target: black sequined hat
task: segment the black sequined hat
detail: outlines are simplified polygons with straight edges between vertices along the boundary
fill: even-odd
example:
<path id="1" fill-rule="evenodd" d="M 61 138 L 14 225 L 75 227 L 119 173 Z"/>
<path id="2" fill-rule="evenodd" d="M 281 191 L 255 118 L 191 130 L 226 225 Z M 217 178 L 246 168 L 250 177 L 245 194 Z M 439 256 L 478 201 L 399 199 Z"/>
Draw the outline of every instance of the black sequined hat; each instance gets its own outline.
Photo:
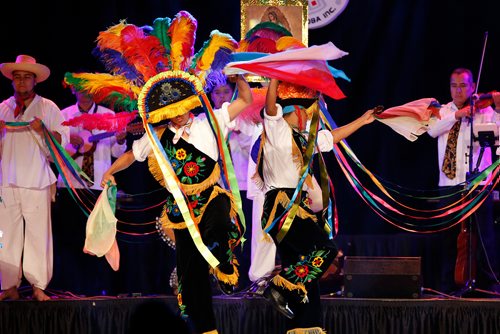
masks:
<path id="1" fill-rule="evenodd" d="M 183 71 L 166 71 L 160 73 L 149 79 L 140 92 L 138 100 L 138 106 L 139 112 L 143 118 L 146 117 L 148 122 L 155 123 L 181 115 L 203 105 L 200 97 L 204 95 L 203 85 L 199 79 L 195 76 Z"/>

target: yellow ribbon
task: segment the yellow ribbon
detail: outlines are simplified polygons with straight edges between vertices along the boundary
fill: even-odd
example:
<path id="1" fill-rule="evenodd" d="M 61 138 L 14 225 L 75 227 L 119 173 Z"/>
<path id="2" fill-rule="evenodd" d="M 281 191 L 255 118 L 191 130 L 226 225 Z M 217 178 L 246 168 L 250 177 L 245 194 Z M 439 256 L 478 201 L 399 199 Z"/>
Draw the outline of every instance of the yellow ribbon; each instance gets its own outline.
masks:
<path id="1" fill-rule="evenodd" d="M 205 260 L 207 261 L 212 268 L 216 268 L 219 264 L 218 259 L 214 256 L 203 242 L 198 227 L 195 223 L 191 211 L 186 203 L 185 196 L 181 188 L 181 185 L 173 169 L 165 156 L 163 149 L 158 145 L 159 141 L 150 124 L 147 123 L 145 117 L 143 117 L 143 123 L 149 140 L 153 149 L 154 154 L 158 162 L 168 189 L 172 194 L 185 222 L 187 228 L 196 247 Z"/>
<path id="2" fill-rule="evenodd" d="M 312 113 L 312 118 L 310 127 L 310 131 L 307 144 L 306 152 L 304 156 L 304 162 L 301 168 L 300 174 L 303 179 L 305 173 L 307 173 L 309 166 L 311 160 L 314 152 L 314 150 L 318 128 L 319 110 L 318 106 L 318 102 L 316 102 L 308 109 L 307 113 Z M 288 232 L 295 217 L 297 213 L 301 199 L 301 194 L 303 182 L 297 186 L 301 188 L 292 206 L 289 211 L 281 229 L 278 232 L 276 237 L 278 242 L 281 242 L 285 236 Z"/>

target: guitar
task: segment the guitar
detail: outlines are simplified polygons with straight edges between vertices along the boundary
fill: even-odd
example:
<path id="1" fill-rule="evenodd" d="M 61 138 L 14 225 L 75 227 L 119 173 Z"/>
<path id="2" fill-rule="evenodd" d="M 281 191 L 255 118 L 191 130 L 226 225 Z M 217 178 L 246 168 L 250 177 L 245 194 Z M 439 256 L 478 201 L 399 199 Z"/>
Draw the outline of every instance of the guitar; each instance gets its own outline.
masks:
<path id="1" fill-rule="evenodd" d="M 477 264 L 475 259 L 475 255 L 477 250 L 477 237 L 476 232 L 472 225 L 472 222 L 463 221 L 461 224 L 461 230 L 457 238 L 457 256 L 455 266 L 454 279 L 456 284 L 461 287 L 465 287 L 470 284 L 475 280 L 477 272 Z"/>
<path id="2" fill-rule="evenodd" d="M 83 144 L 76 148 L 72 143 L 68 143 L 65 148 L 68 153 L 74 159 L 82 155 L 91 153 L 95 150 L 97 143 L 101 140 L 114 136 L 119 133 L 115 131 L 98 133 L 93 135 L 90 131 L 86 130 L 82 130 L 77 135 L 83 140 Z M 126 132 L 135 136 L 138 135 L 142 135 L 145 131 L 142 122 L 135 122 L 127 125 Z"/>

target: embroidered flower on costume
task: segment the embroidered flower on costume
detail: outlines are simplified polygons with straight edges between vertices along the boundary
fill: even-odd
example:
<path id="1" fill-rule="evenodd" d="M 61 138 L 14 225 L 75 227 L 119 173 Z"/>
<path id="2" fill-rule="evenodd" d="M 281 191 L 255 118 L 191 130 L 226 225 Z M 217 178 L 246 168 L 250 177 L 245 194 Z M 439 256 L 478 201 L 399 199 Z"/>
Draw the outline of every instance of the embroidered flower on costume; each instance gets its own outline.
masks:
<path id="1" fill-rule="evenodd" d="M 165 105 L 170 104 L 177 101 L 181 98 L 181 93 L 179 89 L 175 88 L 169 83 L 167 82 L 168 83 L 163 83 L 161 86 L 160 105 Z"/>
<path id="2" fill-rule="evenodd" d="M 183 304 L 182 293 L 182 285 L 181 282 L 178 286 L 178 290 L 177 299 L 179 309 L 181 316 L 181 318 L 186 319 L 187 319 L 188 315 L 185 313 L 186 305 Z"/>
<path id="3" fill-rule="evenodd" d="M 187 162 L 184 167 L 184 173 L 189 177 L 194 177 L 199 172 L 200 168 L 195 162 Z"/>
<path id="4" fill-rule="evenodd" d="M 179 149 L 178 151 L 177 149 L 175 156 L 177 159 L 182 161 L 182 160 L 186 159 L 187 155 L 185 150 L 183 149 Z"/>
<path id="5" fill-rule="evenodd" d="M 175 170 L 179 167 L 180 163 L 177 159 L 172 159 L 171 161 L 171 165 L 174 170 Z"/>
<path id="6" fill-rule="evenodd" d="M 179 177 L 179 181 L 184 184 L 194 184 L 199 182 L 204 179 L 205 173 L 205 169 L 206 165 L 205 163 L 206 157 L 199 156 L 195 157 L 190 153 L 183 148 L 178 149 L 170 143 L 167 142 L 164 148 L 168 158 L 177 176 Z"/>
<path id="7" fill-rule="evenodd" d="M 299 266 L 295 267 L 295 273 L 299 278 L 303 278 L 307 276 L 309 272 L 307 265 L 301 265 L 303 266 Z"/>
<path id="8" fill-rule="evenodd" d="M 301 282 L 302 283 L 310 282 L 315 279 L 318 279 L 323 274 L 324 270 L 322 267 L 325 262 L 325 258 L 329 255 L 330 251 L 320 250 L 314 250 L 309 255 L 300 255 L 300 260 L 295 264 L 285 268 L 285 277 L 292 282 L 295 283 Z"/>
<path id="9" fill-rule="evenodd" d="M 324 260 L 322 257 L 315 257 L 312 262 L 312 265 L 315 267 L 319 267 L 323 264 Z"/>
<path id="10" fill-rule="evenodd" d="M 197 193 L 189 196 L 188 201 L 190 208 L 191 208 L 194 215 L 197 216 L 201 213 L 201 209 L 206 203 L 206 198 L 201 196 L 201 193 Z"/>
<path id="11" fill-rule="evenodd" d="M 177 295 L 177 301 L 179 306 L 181 306 L 183 302 L 182 299 L 182 295 L 183 294 L 179 293 Z"/>
<path id="12" fill-rule="evenodd" d="M 171 211 L 174 216 L 179 216 L 181 213 L 178 207 L 179 206 L 174 206 L 176 207 L 173 207 L 172 211 Z"/>

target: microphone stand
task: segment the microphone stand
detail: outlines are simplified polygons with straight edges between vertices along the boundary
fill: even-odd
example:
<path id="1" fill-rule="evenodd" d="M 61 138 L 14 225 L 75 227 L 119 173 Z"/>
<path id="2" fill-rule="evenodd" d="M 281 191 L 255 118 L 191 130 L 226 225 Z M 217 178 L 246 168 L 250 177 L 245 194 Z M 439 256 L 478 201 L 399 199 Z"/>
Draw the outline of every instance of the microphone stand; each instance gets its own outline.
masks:
<path id="1" fill-rule="evenodd" d="M 467 239 L 468 237 L 467 250 L 467 279 L 464 286 L 461 290 L 459 295 L 463 298 L 465 294 L 475 291 L 476 276 L 475 278 L 476 270 L 473 270 L 473 266 L 475 266 L 473 241 L 475 243 L 475 228 L 473 219 L 474 219 L 473 215 L 470 215 L 467 221 L 466 228 L 468 232 Z M 478 168 L 473 169 L 473 146 L 475 139 L 473 131 L 474 117 L 474 100 L 470 97 L 470 114 L 469 118 L 470 134 L 469 154 L 468 158 L 469 170 L 466 175 L 466 184 L 467 190 L 470 183 L 471 177 L 476 173 Z M 479 161 L 482 157 L 482 153 L 477 162 L 477 166 L 479 166 Z"/>
<path id="2" fill-rule="evenodd" d="M 467 263 L 468 267 L 467 274 L 467 279 L 464 288 L 462 288 L 459 295 L 463 297 L 465 293 L 470 293 L 475 291 L 476 276 L 477 270 L 476 266 L 473 242 L 475 242 L 475 227 L 473 223 L 473 215 L 470 215 L 467 220 L 467 226 L 464 228 L 468 229 L 468 236 Z M 473 129 L 475 100 L 470 96 L 470 115 L 469 117 L 470 133 L 469 158 L 468 156 L 469 170 L 466 179 L 466 185 L 467 189 L 470 184 L 470 180 L 476 171 L 477 172 L 480 165 L 480 159 L 482 159 L 482 151 L 478 158 L 476 170 L 473 170 L 473 146 L 475 139 Z M 478 91 L 480 77 L 482 72 L 482 68 L 488 37 L 488 33 L 486 30 L 485 35 L 477 83 L 475 91 L 476 95 Z M 480 150 L 484 150 L 483 146 Z M 477 225 L 477 218 L 476 223 Z"/>

